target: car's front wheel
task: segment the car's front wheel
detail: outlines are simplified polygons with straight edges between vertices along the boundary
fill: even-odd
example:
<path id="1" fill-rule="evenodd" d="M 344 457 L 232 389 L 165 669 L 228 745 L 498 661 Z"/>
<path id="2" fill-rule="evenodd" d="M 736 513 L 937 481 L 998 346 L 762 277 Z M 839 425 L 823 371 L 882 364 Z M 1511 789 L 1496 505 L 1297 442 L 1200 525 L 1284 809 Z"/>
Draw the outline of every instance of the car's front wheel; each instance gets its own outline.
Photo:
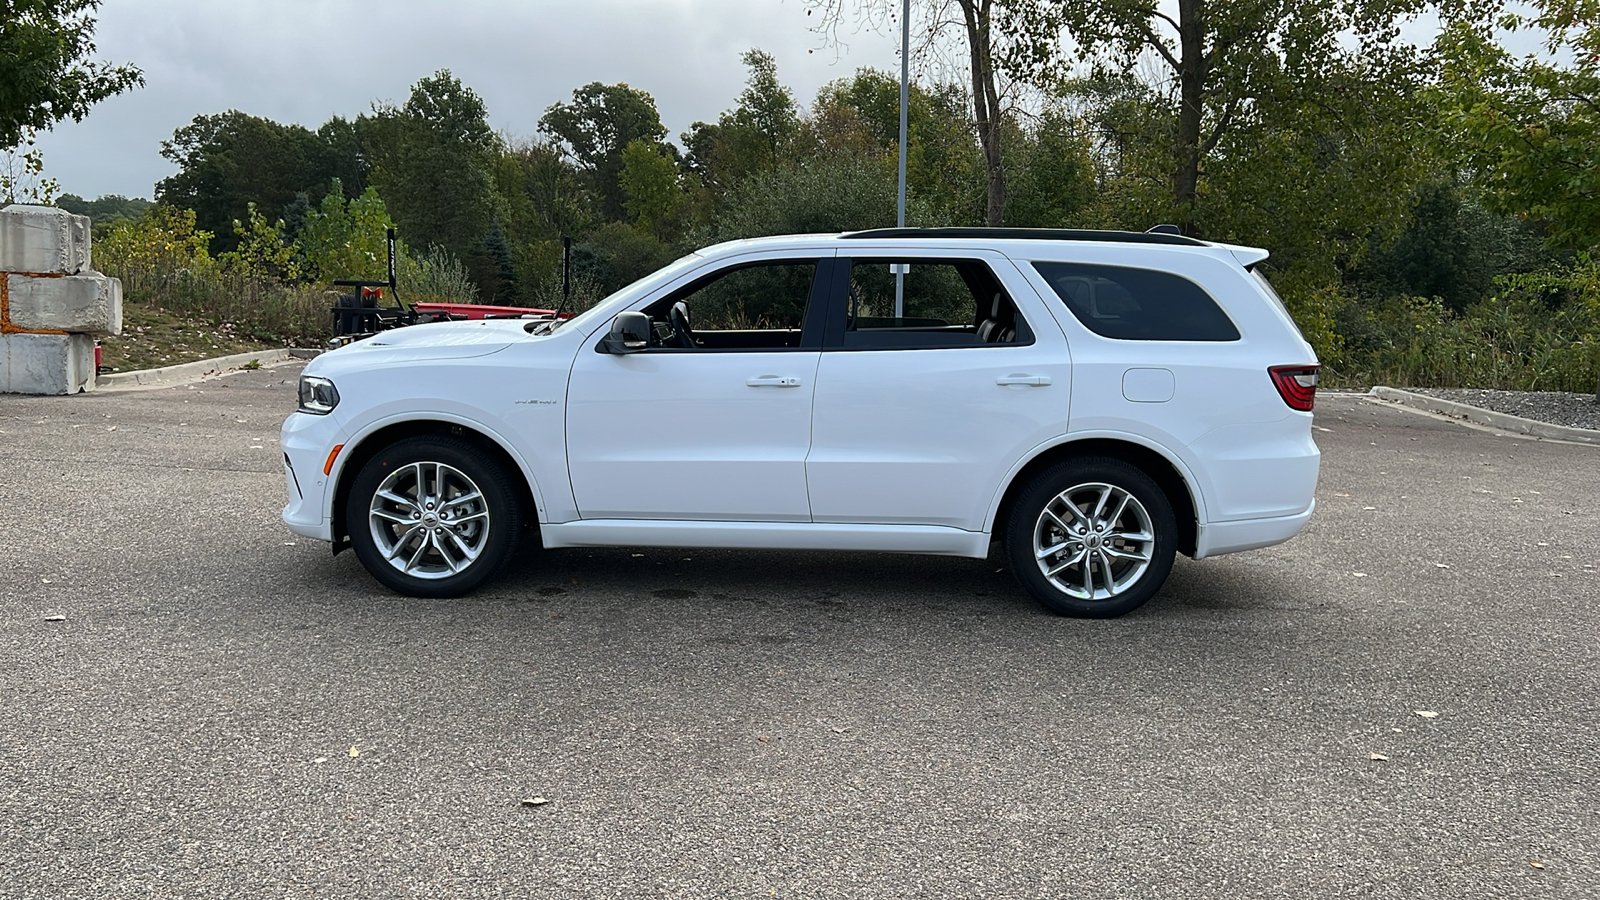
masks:
<path id="1" fill-rule="evenodd" d="M 507 562 L 522 524 L 517 491 L 502 465 L 478 446 L 455 437 L 421 436 L 401 440 L 379 451 L 363 466 L 352 484 L 345 511 L 347 534 L 360 561 L 376 579 L 400 593 L 424 597 L 454 597 L 470 592 L 496 573 Z"/>
<path id="2" fill-rule="evenodd" d="M 1065 461 L 1042 472 L 1024 489 L 1012 510 L 1006 532 L 1006 549 L 1014 574 L 1034 598 L 1057 613 L 1077 617 L 1106 618 L 1122 615 L 1146 603 L 1159 589 L 1169 575 L 1175 553 L 1176 525 L 1171 506 L 1161 489 L 1142 470 L 1112 458 L 1082 458 Z"/>

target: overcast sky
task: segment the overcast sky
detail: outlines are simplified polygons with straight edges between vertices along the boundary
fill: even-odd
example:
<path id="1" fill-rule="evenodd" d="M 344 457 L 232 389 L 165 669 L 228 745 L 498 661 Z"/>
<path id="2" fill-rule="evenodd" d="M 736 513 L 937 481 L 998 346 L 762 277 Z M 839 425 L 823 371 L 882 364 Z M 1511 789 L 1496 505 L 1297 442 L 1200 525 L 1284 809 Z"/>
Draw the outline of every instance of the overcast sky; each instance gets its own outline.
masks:
<path id="1" fill-rule="evenodd" d="M 806 105 L 822 85 L 865 66 L 898 71 L 897 36 L 845 30 L 846 47 L 828 48 L 811 30 L 804 0 L 294 0 L 104 0 L 95 37 L 99 59 L 141 67 L 146 85 L 96 105 L 83 123 L 64 122 L 40 138 L 47 174 L 60 180 L 62 191 L 92 199 L 105 193 L 151 198 L 154 183 L 176 169 L 159 155 L 159 143 L 198 115 L 234 110 L 315 129 L 335 114 L 353 118 L 378 100 L 402 104 L 414 82 L 444 67 L 484 98 L 492 127 L 514 137 L 532 137 L 543 111 L 588 82 L 624 83 L 652 94 L 673 141 L 696 120 L 710 121 L 733 105 L 747 74 L 738 57 L 756 46 L 776 57 L 780 79 Z"/>
<path id="2" fill-rule="evenodd" d="M 898 37 L 845 24 L 841 45 L 827 45 L 812 28 L 806 0 L 104 0 L 95 37 L 99 59 L 141 67 L 146 85 L 94 106 L 84 123 L 63 123 L 40 137 L 47 174 L 60 180 L 62 190 L 92 199 L 105 193 L 152 198 L 154 183 L 176 171 L 159 153 L 159 143 L 196 116 L 232 109 L 313 129 L 337 114 L 350 118 L 369 110 L 374 100 L 404 104 L 412 84 L 440 69 L 448 69 L 485 99 L 492 127 L 512 137 L 532 137 L 545 109 L 588 82 L 625 83 L 652 94 L 673 142 L 696 120 L 710 121 L 733 106 L 747 74 L 738 57 L 755 47 L 775 56 L 780 80 L 807 106 L 822 85 L 867 66 L 898 71 Z M 1435 27 L 1429 18 L 1403 29 L 1409 39 L 1426 43 Z M 1525 32 L 1511 40 L 1515 52 L 1536 52 L 1537 40 Z"/>

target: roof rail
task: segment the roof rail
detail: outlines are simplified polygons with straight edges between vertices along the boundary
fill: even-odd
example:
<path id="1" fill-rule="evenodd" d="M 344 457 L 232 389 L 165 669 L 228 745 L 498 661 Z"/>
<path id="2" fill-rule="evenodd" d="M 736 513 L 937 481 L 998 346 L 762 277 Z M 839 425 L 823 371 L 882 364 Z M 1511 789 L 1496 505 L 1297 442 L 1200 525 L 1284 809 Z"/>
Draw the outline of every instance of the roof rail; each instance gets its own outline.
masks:
<path id="1" fill-rule="evenodd" d="M 907 227 L 903 228 L 879 228 L 841 234 L 840 238 L 851 239 L 897 238 L 940 238 L 1081 241 L 1089 241 L 1196 246 L 1206 246 L 1203 242 L 1176 234 L 1161 232 L 1130 232 L 1126 231 L 1038 228 L 946 227 L 925 228 Z"/>

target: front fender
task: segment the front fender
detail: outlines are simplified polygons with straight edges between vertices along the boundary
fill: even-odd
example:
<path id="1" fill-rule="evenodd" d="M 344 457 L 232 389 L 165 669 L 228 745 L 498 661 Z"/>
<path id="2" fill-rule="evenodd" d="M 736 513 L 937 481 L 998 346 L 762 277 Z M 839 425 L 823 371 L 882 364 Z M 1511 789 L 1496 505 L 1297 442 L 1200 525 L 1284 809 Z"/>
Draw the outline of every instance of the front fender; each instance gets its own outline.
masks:
<path id="1" fill-rule="evenodd" d="M 335 505 L 347 481 L 355 475 L 350 462 L 366 458 L 367 443 L 385 432 L 401 426 L 427 424 L 440 424 L 457 427 L 475 433 L 492 442 L 512 460 L 528 487 L 536 508 L 537 521 L 545 523 L 547 506 L 539 477 L 532 463 L 504 434 L 502 428 L 456 411 L 440 408 L 418 407 L 415 401 L 407 401 L 403 410 L 380 407 L 348 429 L 350 436 L 329 473 L 329 486 L 326 501 L 330 520 L 337 516 Z M 392 407 L 403 404 L 388 404 Z"/>

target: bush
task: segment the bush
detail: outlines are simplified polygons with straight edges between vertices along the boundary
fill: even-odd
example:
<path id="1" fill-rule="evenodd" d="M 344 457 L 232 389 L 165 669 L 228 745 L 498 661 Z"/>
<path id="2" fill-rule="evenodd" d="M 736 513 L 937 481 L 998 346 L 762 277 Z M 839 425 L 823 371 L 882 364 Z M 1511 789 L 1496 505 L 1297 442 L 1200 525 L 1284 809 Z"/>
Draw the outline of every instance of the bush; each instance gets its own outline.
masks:
<path id="1" fill-rule="evenodd" d="M 1379 301 L 1344 301 L 1333 320 L 1344 347 L 1325 361 L 1331 384 L 1350 386 L 1381 384 L 1416 387 L 1592 392 L 1600 369 L 1600 263 L 1581 256 L 1573 265 L 1498 279 L 1498 292 L 1456 314 L 1437 298 L 1389 298 Z"/>
<path id="2" fill-rule="evenodd" d="M 775 169 L 741 181 L 729 198 L 727 210 L 718 220 L 710 237 L 718 241 L 782 234 L 824 233 L 894 226 L 896 221 L 897 193 L 896 174 L 890 162 L 849 155 L 814 158 L 795 165 Z M 907 225 L 933 226 L 947 223 L 923 200 L 911 195 L 907 208 Z"/>
<path id="3" fill-rule="evenodd" d="M 196 228 L 194 212 L 156 205 L 140 220 L 118 223 L 95 248 L 96 265 L 102 272 L 122 279 L 125 297 L 132 302 L 150 303 L 172 312 L 193 316 L 216 325 L 231 323 L 238 334 L 267 342 L 291 344 L 322 343 L 330 331 L 329 298 L 320 290 L 282 283 L 250 274 L 247 266 L 220 267 L 205 250 L 212 235 Z"/>
<path id="4" fill-rule="evenodd" d="M 423 302 L 478 303 L 477 287 L 462 263 L 445 248 L 434 245 L 415 257 L 401 252 L 396 263 L 396 280 L 399 293 L 407 303 Z"/>
<path id="5" fill-rule="evenodd" d="M 205 273 L 183 273 L 168 282 L 167 290 L 154 302 L 166 310 L 202 319 L 214 325 L 231 323 L 237 335 L 266 342 L 297 346 L 321 345 L 330 335 L 332 298 L 326 291 L 306 287 L 288 285 L 235 273 L 209 272 Z"/>

